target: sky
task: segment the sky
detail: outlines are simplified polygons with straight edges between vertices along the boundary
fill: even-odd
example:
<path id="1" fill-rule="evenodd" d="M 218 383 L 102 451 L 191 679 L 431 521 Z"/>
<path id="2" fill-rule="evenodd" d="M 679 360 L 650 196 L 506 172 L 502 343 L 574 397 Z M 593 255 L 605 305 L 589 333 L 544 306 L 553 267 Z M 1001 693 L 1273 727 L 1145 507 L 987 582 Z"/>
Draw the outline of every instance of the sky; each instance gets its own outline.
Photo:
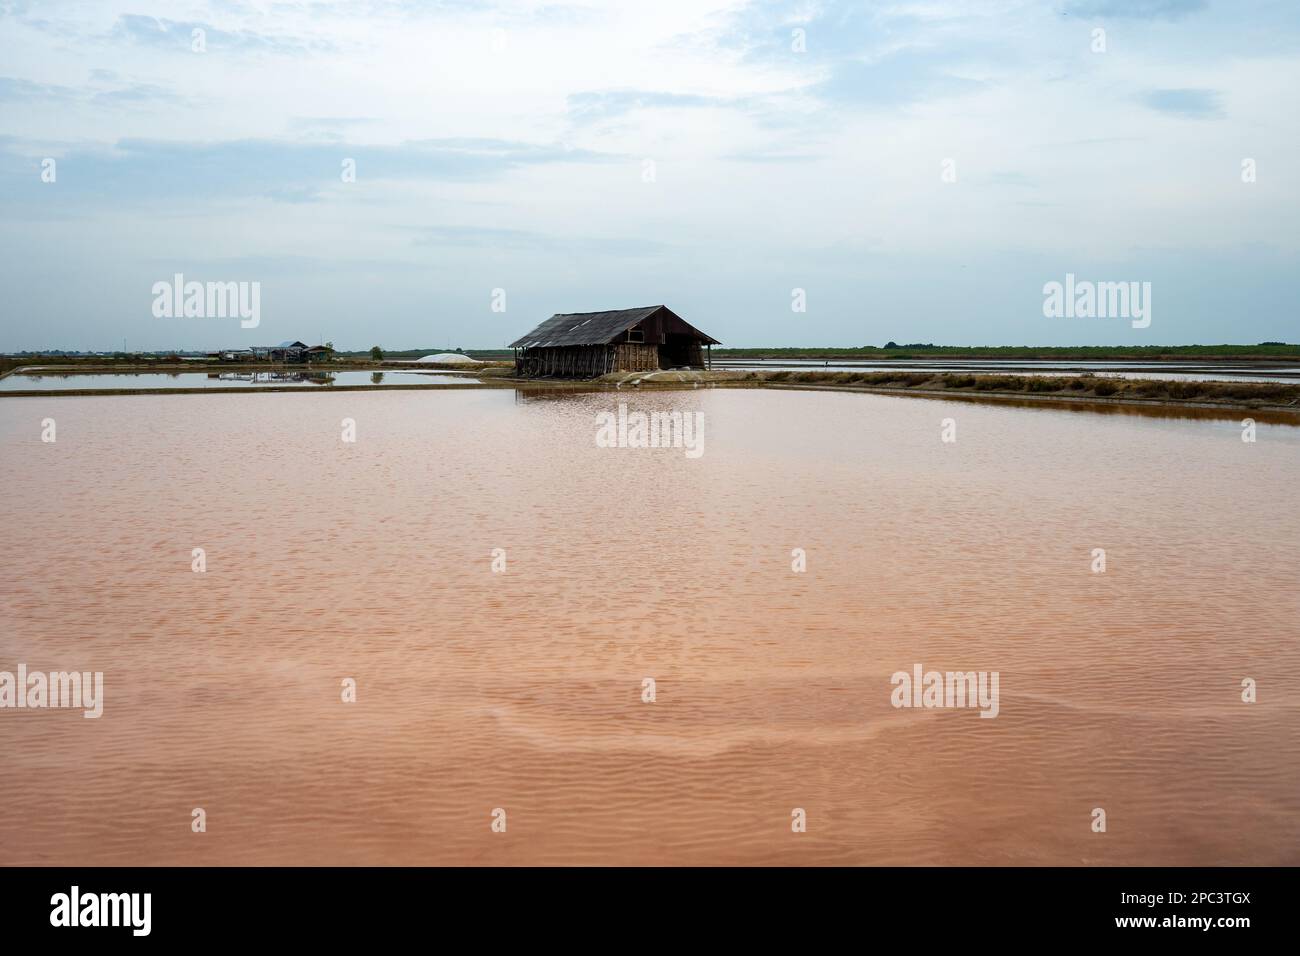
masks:
<path id="1" fill-rule="evenodd" d="M 896 343 L 1068 345 L 1300 341 L 1296 291 L 1300 264 L 1300 3 L 1198 0 L 1007 0 L 853 3 L 771 0 L 344 2 L 0 2 L 0 349 L 226 349 L 296 339 L 348 348 L 501 348 L 552 314 L 664 304 L 728 346 L 848 346 Z M 1150 323 L 1141 329 L 1124 317 L 1046 316 L 1044 286 L 1076 281 L 1150 283 Z M 185 281 L 258 284 L 258 325 L 246 328 L 237 315 L 158 316 L 154 286 L 180 273 Z"/>

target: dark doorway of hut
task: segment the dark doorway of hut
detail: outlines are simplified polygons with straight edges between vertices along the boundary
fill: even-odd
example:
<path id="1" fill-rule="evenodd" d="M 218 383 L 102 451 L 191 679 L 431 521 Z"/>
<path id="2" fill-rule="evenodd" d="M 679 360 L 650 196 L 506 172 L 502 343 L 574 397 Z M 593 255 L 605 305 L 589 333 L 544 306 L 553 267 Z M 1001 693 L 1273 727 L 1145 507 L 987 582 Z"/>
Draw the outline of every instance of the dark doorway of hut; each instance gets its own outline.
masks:
<path id="1" fill-rule="evenodd" d="M 704 367 L 705 363 L 702 353 L 700 341 L 692 335 L 668 333 L 659 349 L 659 365 L 662 370 L 680 367 Z"/>

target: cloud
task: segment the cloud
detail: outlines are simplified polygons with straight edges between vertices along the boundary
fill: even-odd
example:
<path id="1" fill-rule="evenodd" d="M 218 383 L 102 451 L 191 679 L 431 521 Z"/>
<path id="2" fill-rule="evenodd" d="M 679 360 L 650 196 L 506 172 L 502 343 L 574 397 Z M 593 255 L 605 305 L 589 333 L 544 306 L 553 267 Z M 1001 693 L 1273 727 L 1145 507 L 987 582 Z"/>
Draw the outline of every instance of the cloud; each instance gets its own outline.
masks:
<path id="1" fill-rule="evenodd" d="M 294 204 L 316 202 L 323 198 L 322 194 L 318 189 L 308 186 L 288 187 L 270 190 L 265 196 L 273 201 Z"/>
<path id="2" fill-rule="evenodd" d="M 823 158 L 814 154 L 773 151 L 754 150 L 733 152 L 722 157 L 725 160 L 737 162 L 757 164 L 798 164 L 818 161 Z"/>
<path id="3" fill-rule="evenodd" d="M 611 90 L 607 91 L 591 91 L 575 93 L 567 98 L 567 106 L 570 118 L 576 123 L 589 123 L 607 119 L 640 110 L 665 109 L 715 108 L 733 106 L 737 101 L 733 99 L 703 95 L 631 90 Z"/>
<path id="4" fill-rule="evenodd" d="M 744 111 L 764 125 L 786 125 L 790 122 L 788 111 L 780 107 L 784 98 L 811 97 L 832 106 L 891 106 L 975 92 L 986 87 L 984 81 L 960 75 L 954 62 L 940 52 L 905 47 L 870 59 L 848 58 L 835 61 L 824 79 L 777 94 L 755 94 L 730 96 L 637 90 L 585 91 L 567 97 L 568 117 L 577 124 L 588 124 L 645 110 L 690 109 L 734 109 Z"/>
<path id="5" fill-rule="evenodd" d="M 713 39 L 719 49 L 737 52 L 745 63 L 757 68 L 781 70 L 791 81 L 785 93 L 809 94 L 837 108 L 900 106 L 972 92 L 985 88 L 985 82 L 971 75 L 970 63 L 1005 64 L 1011 55 L 1005 33 L 989 23 L 981 7 L 959 7 L 930 3 L 869 4 L 836 2 L 811 3 L 806 0 L 755 0 L 734 13 Z M 796 51 L 794 31 L 798 30 L 800 52 Z"/>
<path id="6" fill-rule="evenodd" d="M 1037 181 L 1032 177 L 1018 171 L 996 171 L 989 174 L 985 179 L 991 184 L 996 185 L 1018 187 L 1032 187 L 1037 185 Z"/>
<path id="7" fill-rule="evenodd" d="M 287 122 L 287 128 L 294 132 L 311 134 L 335 139 L 348 131 L 369 124 L 377 123 L 377 119 L 370 117 L 335 117 L 301 116 L 290 118 Z"/>
<path id="8" fill-rule="evenodd" d="M 1207 5 L 1206 0 L 1072 0 L 1064 5 L 1064 13 L 1084 17 L 1103 17 L 1135 19 L 1156 19 L 1177 20 L 1205 9 Z"/>
<path id="9" fill-rule="evenodd" d="M 918 50 L 900 50 L 872 61 L 849 61 L 839 64 L 828 79 L 813 87 L 810 92 L 835 105 L 853 105 L 876 106 L 903 105 L 919 101 L 952 96 L 977 91 L 985 87 L 985 82 L 957 75 L 944 57 L 936 53 Z"/>
<path id="10" fill-rule="evenodd" d="M 142 105 L 185 102 L 185 99 L 169 89 L 157 84 L 134 82 L 118 88 L 93 93 L 91 100 L 96 106 L 138 106 Z"/>
<path id="11" fill-rule="evenodd" d="M 1143 95 L 1142 102 L 1151 109 L 1161 112 L 1188 118 L 1215 118 L 1223 115 L 1219 102 L 1219 95 L 1216 91 L 1205 89 L 1155 89 Z"/>
<path id="12" fill-rule="evenodd" d="M 276 53 L 293 53 L 311 50 L 334 49 L 332 44 L 294 37 L 266 34 L 243 30 L 226 31 L 201 21 L 178 21 L 138 14 L 123 14 L 115 21 L 112 32 L 114 38 L 172 51 L 190 53 L 196 34 L 201 36 L 207 52 L 230 50 L 245 52 L 256 51 Z"/>
<path id="13" fill-rule="evenodd" d="M 32 81 L 16 77 L 0 76 L 0 102 L 19 102 L 41 100 L 63 100 L 76 98 L 77 91 L 69 87 Z"/>
<path id="14" fill-rule="evenodd" d="M 268 197 L 281 202 L 308 202 L 316 198 L 317 191 L 340 184 L 343 159 L 354 159 L 358 181 L 395 180 L 462 182 L 494 180 L 517 168 L 560 163 L 597 163 L 613 160 L 610 155 L 560 146 L 491 139 L 450 138 L 415 141 L 393 146 L 288 142 L 277 140 L 242 140 L 199 144 L 149 140 L 123 140 L 108 148 L 75 147 L 64 151 L 59 159 L 60 191 L 121 201 L 226 199 L 236 197 Z M 2 144 L 5 151 L 21 156 L 21 146 L 11 140 Z"/>
<path id="15" fill-rule="evenodd" d="M 640 238 L 596 237 L 567 237 L 509 228 L 458 226 L 420 227 L 414 244 L 418 246 L 440 246 L 524 250 L 570 254 L 602 254 L 620 257 L 639 257 L 655 255 L 666 251 L 669 247 L 660 242 Z"/>
<path id="16" fill-rule="evenodd" d="M 881 41 L 886 34 L 885 26 L 899 10 L 859 3 L 810 3 L 805 0 L 753 0 L 734 12 L 717 34 L 717 42 L 723 48 L 741 51 L 747 60 L 766 62 L 789 62 L 792 58 L 801 57 L 838 59 L 846 56 L 859 55 Z M 806 53 L 794 53 L 794 30 L 802 30 Z"/>
<path id="17" fill-rule="evenodd" d="M 181 103 L 186 100 L 172 90 L 157 84 L 126 79 L 109 70 L 95 69 L 90 74 L 91 86 L 79 88 L 36 82 L 21 78 L 0 76 L 0 102 L 31 103 L 42 101 L 68 103 L 88 103 L 97 106 L 138 106 L 153 103 Z"/>
<path id="18" fill-rule="evenodd" d="M 411 141 L 398 149 L 403 150 L 409 148 L 423 151 L 438 158 L 449 167 L 455 165 L 476 169 L 481 166 L 495 166 L 503 169 L 531 165 L 561 162 L 580 162 L 591 163 L 615 161 L 621 157 L 564 145 L 528 143 L 510 140 L 481 137 L 460 137 L 431 139 Z"/>

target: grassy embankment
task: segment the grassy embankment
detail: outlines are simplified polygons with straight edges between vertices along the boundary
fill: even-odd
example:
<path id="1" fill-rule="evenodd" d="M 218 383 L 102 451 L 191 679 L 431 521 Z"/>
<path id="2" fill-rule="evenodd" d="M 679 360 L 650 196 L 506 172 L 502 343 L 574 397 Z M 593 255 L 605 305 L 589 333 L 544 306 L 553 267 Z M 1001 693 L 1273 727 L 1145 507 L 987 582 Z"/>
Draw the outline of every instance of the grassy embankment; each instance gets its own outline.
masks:
<path id="1" fill-rule="evenodd" d="M 828 347 L 778 348 L 713 348 L 712 357 L 718 361 L 836 359 L 848 361 L 873 361 L 903 359 L 977 359 L 1031 361 L 1194 361 L 1267 361 L 1300 362 L 1300 345 L 1279 343 L 1263 343 L 1254 345 L 1112 346 L 971 346 L 905 345 L 892 348 L 868 346 L 849 348 Z"/>
<path id="2" fill-rule="evenodd" d="M 900 390 L 960 392 L 965 393 L 1020 393 L 1028 396 L 1053 395 L 1060 398 L 1158 401 L 1300 408 L 1300 384 L 1264 382 L 1212 382 L 1172 380 L 1126 379 L 1089 375 L 1057 376 L 939 373 L 900 370 L 879 372 L 836 372 L 802 371 L 750 372 L 733 380 L 739 383 L 850 386 Z"/>

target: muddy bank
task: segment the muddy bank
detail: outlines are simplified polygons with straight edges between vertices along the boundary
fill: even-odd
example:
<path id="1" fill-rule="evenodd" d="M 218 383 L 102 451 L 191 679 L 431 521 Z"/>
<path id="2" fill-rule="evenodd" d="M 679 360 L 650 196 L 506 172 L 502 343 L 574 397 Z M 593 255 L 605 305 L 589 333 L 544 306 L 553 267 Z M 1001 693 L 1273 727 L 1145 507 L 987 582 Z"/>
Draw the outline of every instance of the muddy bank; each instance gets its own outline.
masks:
<path id="1" fill-rule="evenodd" d="M 1220 408 L 1260 410 L 1300 415 L 1300 384 L 1252 382 L 1216 382 L 1109 378 L 1087 374 L 1059 376 L 987 375 L 902 370 L 875 372 L 780 371 L 769 372 L 733 370 L 695 371 L 680 370 L 643 373 L 616 373 L 602 377 L 596 382 L 622 387 L 679 387 L 690 385 L 810 388 L 954 398 L 1097 404 L 1127 404 L 1197 408 Z"/>

